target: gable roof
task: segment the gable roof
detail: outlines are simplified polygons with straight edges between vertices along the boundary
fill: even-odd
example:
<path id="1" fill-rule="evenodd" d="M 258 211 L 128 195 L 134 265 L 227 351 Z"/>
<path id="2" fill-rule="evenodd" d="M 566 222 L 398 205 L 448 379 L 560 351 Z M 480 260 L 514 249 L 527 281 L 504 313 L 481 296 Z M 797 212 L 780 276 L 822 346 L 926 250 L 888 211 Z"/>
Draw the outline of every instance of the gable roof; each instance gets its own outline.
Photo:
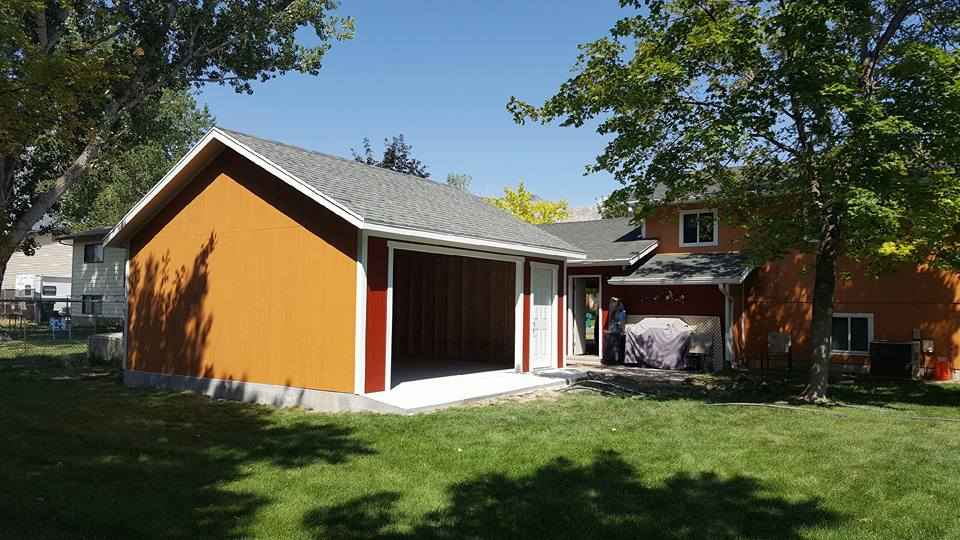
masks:
<path id="1" fill-rule="evenodd" d="M 304 149 L 221 128 L 213 128 L 108 234 L 107 243 L 121 242 L 130 236 L 123 229 L 133 230 L 149 218 L 151 205 L 164 204 L 178 188 L 176 184 L 188 181 L 187 177 L 214 158 L 224 147 L 233 149 L 307 196 L 357 227 L 374 233 L 393 234 L 428 240 L 448 241 L 469 245 L 572 258 L 583 258 L 581 249 L 487 203 L 479 197 L 436 182 L 343 158 Z"/>
<path id="2" fill-rule="evenodd" d="M 630 223 L 630 218 L 614 218 L 579 222 L 566 222 L 541 225 L 541 229 L 583 249 L 586 254 L 586 259 L 576 263 L 581 264 L 597 264 L 602 263 L 627 265 L 652 252 L 659 245 L 656 240 L 644 239 L 642 227 Z"/>
<path id="3" fill-rule="evenodd" d="M 661 285 L 684 284 L 741 284 L 753 269 L 746 257 L 736 252 L 718 252 L 716 253 L 676 253 L 655 255 L 638 267 L 629 275 L 609 278 L 609 284 L 626 285 Z"/>

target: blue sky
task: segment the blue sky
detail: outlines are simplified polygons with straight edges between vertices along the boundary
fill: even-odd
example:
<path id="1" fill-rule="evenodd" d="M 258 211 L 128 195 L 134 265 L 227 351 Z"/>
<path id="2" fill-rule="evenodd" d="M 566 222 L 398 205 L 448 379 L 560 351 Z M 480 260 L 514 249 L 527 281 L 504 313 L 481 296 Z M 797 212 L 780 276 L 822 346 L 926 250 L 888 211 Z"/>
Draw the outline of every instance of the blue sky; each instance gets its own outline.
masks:
<path id="1" fill-rule="evenodd" d="M 349 158 L 351 148 L 359 148 L 365 135 L 380 149 L 383 138 L 402 133 L 413 146 L 415 156 L 429 166 L 431 177 L 442 182 L 451 171 L 473 176 L 472 191 L 484 195 L 499 194 L 505 186 L 524 180 L 529 189 L 547 199 L 565 199 L 575 206 L 589 205 L 618 186 L 608 174 L 583 175 L 584 168 L 602 149 L 605 140 L 591 128 L 562 128 L 558 126 L 516 125 L 504 107 L 512 94 L 535 104 L 552 95 L 569 76 L 577 53 L 576 45 L 604 36 L 616 19 L 626 14 L 615 0 L 472 1 L 464 0 L 431 1 L 343 0 L 338 13 L 356 18 L 356 38 L 334 44 L 318 77 L 290 74 L 256 87 L 253 95 L 236 94 L 228 88 L 206 87 L 198 99 L 207 105 L 221 126 Z"/>

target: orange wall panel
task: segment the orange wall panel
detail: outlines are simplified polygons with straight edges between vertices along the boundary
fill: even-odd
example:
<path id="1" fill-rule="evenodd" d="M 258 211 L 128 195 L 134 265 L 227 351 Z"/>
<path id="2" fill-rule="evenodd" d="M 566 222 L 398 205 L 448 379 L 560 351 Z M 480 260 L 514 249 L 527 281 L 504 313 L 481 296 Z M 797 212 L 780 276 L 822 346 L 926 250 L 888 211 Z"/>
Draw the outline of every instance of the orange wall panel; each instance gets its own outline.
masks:
<path id="1" fill-rule="evenodd" d="M 129 367 L 134 370 L 348 392 L 353 392 L 356 283 L 356 229 L 228 149 L 204 170 L 130 242 L 130 268 Z"/>
<path id="2" fill-rule="evenodd" d="M 904 266 L 893 272 L 874 276 L 867 274 L 862 266 L 854 262 L 846 261 L 839 266 L 833 311 L 840 313 L 872 313 L 874 317 L 874 339 L 889 341 L 911 341 L 914 328 L 919 329 L 922 337 L 935 340 L 935 354 L 930 358 L 945 357 L 952 359 L 955 369 L 960 369 L 960 277 L 956 273 L 931 269 L 924 266 L 916 267 Z M 813 278 L 815 262 L 814 256 L 794 254 L 758 269 L 747 284 L 747 353 L 754 361 L 765 354 L 767 332 L 776 331 L 790 333 L 794 341 L 794 356 L 799 359 L 807 359 L 812 351 L 809 341 Z M 865 356 L 834 356 L 834 363 L 865 363 Z"/>

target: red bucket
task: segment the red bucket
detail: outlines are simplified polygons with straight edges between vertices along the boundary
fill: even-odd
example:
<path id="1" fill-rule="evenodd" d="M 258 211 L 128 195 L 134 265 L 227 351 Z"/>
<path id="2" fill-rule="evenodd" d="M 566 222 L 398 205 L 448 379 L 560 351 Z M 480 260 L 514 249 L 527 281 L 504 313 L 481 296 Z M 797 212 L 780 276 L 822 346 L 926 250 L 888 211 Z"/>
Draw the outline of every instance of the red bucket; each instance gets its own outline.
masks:
<path id="1" fill-rule="evenodd" d="M 939 358 L 936 362 L 934 368 L 934 380 L 939 381 L 948 381 L 952 379 L 952 362 L 945 358 Z"/>

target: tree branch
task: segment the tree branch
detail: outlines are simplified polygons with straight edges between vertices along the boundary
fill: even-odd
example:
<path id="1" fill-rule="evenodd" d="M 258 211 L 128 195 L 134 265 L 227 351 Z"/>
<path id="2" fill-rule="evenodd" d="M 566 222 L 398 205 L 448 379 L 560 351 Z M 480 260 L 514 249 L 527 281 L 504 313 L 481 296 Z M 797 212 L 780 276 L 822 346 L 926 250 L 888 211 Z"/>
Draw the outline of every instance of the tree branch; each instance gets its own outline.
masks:
<path id="1" fill-rule="evenodd" d="M 875 70 L 884 49 L 899 29 L 906 18 L 910 15 L 913 4 L 912 0 L 903 0 L 894 10 L 892 17 L 879 37 L 875 45 L 864 58 L 860 82 L 860 88 L 868 92 L 872 89 Z"/>

